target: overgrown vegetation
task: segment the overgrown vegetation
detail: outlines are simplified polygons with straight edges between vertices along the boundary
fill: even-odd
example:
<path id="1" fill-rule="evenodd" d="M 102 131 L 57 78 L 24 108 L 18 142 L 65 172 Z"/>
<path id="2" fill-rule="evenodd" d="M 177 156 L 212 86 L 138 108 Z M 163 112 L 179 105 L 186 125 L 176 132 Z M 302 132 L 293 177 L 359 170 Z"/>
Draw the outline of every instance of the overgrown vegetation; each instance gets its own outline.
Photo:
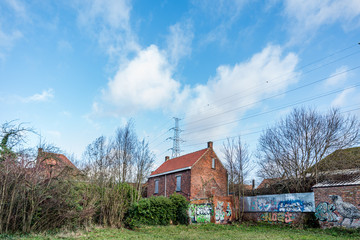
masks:
<path id="1" fill-rule="evenodd" d="M 24 233 L 45 231 L 63 228 L 76 229 L 93 224 L 114 227 L 120 227 L 124 225 L 124 217 L 130 206 L 141 198 L 142 185 L 152 163 L 153 157 L 146 143 L 137 139 L 131 124 L 129 124 L 123 128 L 118 129 L 116 145 L 113 141 L 106 145 L 103 137 L 98 138 L 94 143 L 90 144 L 85 155 L 86 162 L 81 173 L 77 169 L 74 175 L 70 167 L 62 167 L 60 173 L 54 174 L 57 163 L 56 154 L 49 153 L 50 149 L 43 149 L 38 153 L 37 149 L 27 149 L 20 143 L 24 143 L 26 134 L 33 131 L 13 122 L 2 124 L 0 136 L 0 233 L 11 233 L 20 232 Z"/>
<path id="2" fill-rule="evenodd" d="M 188 224 L 189 220 L 187 215 L 187 211 L 189 204 L 185 197 L 181 195 L 174 193 L 168 198 L 163 196 L 153 197 L 142 199 L 138 202 L 133 204 L 128 213 L 126 224 L 131 228 L 138 227 L 142 225 L 169 225 L 171 221 L 174 224 Z"/>

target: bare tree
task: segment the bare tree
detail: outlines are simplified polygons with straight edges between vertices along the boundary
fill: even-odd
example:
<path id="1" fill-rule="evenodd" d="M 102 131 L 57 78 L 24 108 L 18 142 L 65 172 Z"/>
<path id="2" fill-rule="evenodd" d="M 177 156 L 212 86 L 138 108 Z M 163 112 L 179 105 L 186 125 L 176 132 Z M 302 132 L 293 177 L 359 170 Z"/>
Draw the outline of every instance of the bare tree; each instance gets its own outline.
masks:
<path id="1" fill-rule="evenodd" d="M 31 132 L 33 132 L 33 129 L 24 126 L 24 123 L 19 123 L 18 125 L 14 119 L 13 121 L 5 122 L 5 123 L 1 125 L 0 136 L 1 141 L 0 144 L 0 161 L 4 161 L 7 156 L 7 155 L 11 155 L 15 160 L 16 152 L 20 150 L 21 146 L 25 141 L 25 134 Z M 17 149 L 14 148 L 19 148 Z"/>
<path id="2" fill-rule="evenodd" d="M 146 143 L 144 139 L 142 141 L 137 144 L 137 145 L 134 164 L 135 170 L 135 186 L 138 192 L 138 200 L 140 199 L 142 191 L 142 185 L 145 181 L 146 177 L 150 174 L 150 170 L 155 160 L 154 154 L 150 151 L 148 144 L 149 143 Z"/>
<path id="3" fill-rule="evenodd" d="M 318 178 L 318 172 L 315 165 L 326 155 L 335 150 L 352 146 L 359 143 L 360 135 L 360 125 L 358 120 L 353 116 L 343 116 L 338 109 L 331 109 L 327 114 L 322 114 L 313 109 L 307 108 L 295 108 L 291 113 L 277 124 L 264 131 L 259 140 L 258 152 L 260 168 L 259 175 L 265 178 L 283 178 L 292 183 L 292 188 L 299 192 L 306 191 L 309 187 L 308 178 L 314 178 L 316 182 Z M 311 166 L 315 166 L 314 171 L 309 171 Z"/>
<path id="4" fill-rule="evenodd" d="M 134 131 L 133 122 L 131 119 L 124 128 L 118 128 L 115 135 L 114 146 L 114 163 L 118 174 L 118 178 L 120 182 L 125 182 L 129 180 L 131 176 L 131 167 L 133 163 L 137 139 L 136 135 Z"/>
<path id="5" fill-rule="evenodd" d="M 110 179 L 110 173 L 109 169 L 112 163 L 111 158 L 111 147 L 107 144 L 106 137 L 101 136 L 96 139 L 92 143 L 88 145 L 84 153 L 84 157 L 88 160 L 88 167 L 87 171 L 91 179 L 98 181 L 99 185 L 103 188 L 107 179 Z"/>
<path id="6" fill-rule="evenodd" d="M 240 206 L 236 212 L 236 219 L 241 219 L 243 214 L 243 206 L 244 202 L 242 201 L 245 191 L 245 186 L 244 182 L 250 170 L 250 155 L 248 151 L 248 146 L 242 142 L 240 136 L 236 139 L 227 139 L 227 142 L 223 144 L 223 152 L 225 156 L 226 161 L 225 165 L 228 171 L 229 175 L 229 184 L 233 192 L 233 196 L 239 201 Z"/>
<path id="7" fill-rule="evenodd" d="M 225 161 L 225 166 L 228 172 L 229 192 L 234 193 L 235 191 L 235 186 L 234 188 L 235 180 L 235 144 L 234 139 L 230 140 L 230 138 L 227 138 L 226 143 L 223 143 L 223 147 L 222 151 L 224 155 Z"/>

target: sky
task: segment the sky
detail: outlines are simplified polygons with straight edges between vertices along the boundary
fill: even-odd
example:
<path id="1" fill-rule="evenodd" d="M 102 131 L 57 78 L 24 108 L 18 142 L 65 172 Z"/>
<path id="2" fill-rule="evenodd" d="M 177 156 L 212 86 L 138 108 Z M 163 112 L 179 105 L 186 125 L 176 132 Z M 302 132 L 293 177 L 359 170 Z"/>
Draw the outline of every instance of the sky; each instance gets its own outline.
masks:
<path id="1" fill-rule="evenodd" d="M 87 145 L 101 135 L 112 137 L 117 129 L 133 118 L 138 137 L 149 142 L 150 149 L 156 154 L 155 167 L 162 163 L 166 155 L 171 156 L 171 152 L 174 121 L 174 117 L 179 118 L 182 155 L 207 147 L 207 141 L 213 141 L 215 150 L 221 160 L 223 143 L 226 138 L 240 136 L 248 146 L 251 153 L 256 151 L 258 139 L 262 132 L 285 116 L 295 107 L 305 106 L 315 108 L 324 112 L 333 107 L 340 108 L 342 113 L 360 116 L 360 7 L 359 0 L 334 1 L 330 0 L 270 0 L 266 1 L 234 0 L 191 0 L 187 1 L 155 0 L 113 0 L 43 1 L 1 0 L 0 8 L 0 123 L 16 120 L 34 128 L 40 134 L 30 137 L 29 144 L 35 145 L 41 140 L 53 144 L 80 159 Z"/>

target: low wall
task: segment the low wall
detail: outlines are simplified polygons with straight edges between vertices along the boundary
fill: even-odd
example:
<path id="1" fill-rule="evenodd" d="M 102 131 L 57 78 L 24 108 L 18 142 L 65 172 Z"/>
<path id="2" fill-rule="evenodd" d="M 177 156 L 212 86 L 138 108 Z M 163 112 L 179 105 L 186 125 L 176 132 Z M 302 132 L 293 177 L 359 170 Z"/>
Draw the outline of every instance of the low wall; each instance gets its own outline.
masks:
<path id="1" fill-rule="evenodd" d="M 230 222 L 234 220 L 234 211 L 233 204 L 231 196 L 214 196 L 213 198 L 194 200 L 190 201 L 189 214 L 191 223 L 210 223 L 210 222 L 218 224 L 225 224 Z"/>
<path id="2" fill-rule="evenodd" d="M 271 223 L 286 224 L 294 224 L 296 225 L 302 223 L 306 215 L 313 214 L 315 208 L 314 195 L 313 191 L 308 193 L 279 194 L 271 195 L 260 195 L 248 197 L 245 197 L 241 200 L 240 205 L 244 212 L 242 217 L 244 221 L 265 222 Z"/>

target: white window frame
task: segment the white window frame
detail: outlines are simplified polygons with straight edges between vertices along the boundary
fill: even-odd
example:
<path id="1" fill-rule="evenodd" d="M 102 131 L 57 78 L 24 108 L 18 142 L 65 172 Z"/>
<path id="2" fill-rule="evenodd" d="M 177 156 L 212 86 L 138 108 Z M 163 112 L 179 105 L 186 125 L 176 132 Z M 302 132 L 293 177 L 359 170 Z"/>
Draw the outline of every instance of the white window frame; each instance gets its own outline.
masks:
<path id="1" fill-rule="evenodd" d="M 215 158 L 212 158 L 212 169 L 215 169 Z"/>
<path id="2" fill-rule="evenodd" d="M 155 181 L 155 185 L 154 194 L 158 194 L 159 192 L 159 179 L 156 179 Z"/>
<path id="3" fill-rule="evenodd" d="M 176 175 L 176 192 L 180 192 L 181 190 L 181 181 L 182 176 L 180 175 Z M 178 180 L 179 178 L 180 180 Z"/>

